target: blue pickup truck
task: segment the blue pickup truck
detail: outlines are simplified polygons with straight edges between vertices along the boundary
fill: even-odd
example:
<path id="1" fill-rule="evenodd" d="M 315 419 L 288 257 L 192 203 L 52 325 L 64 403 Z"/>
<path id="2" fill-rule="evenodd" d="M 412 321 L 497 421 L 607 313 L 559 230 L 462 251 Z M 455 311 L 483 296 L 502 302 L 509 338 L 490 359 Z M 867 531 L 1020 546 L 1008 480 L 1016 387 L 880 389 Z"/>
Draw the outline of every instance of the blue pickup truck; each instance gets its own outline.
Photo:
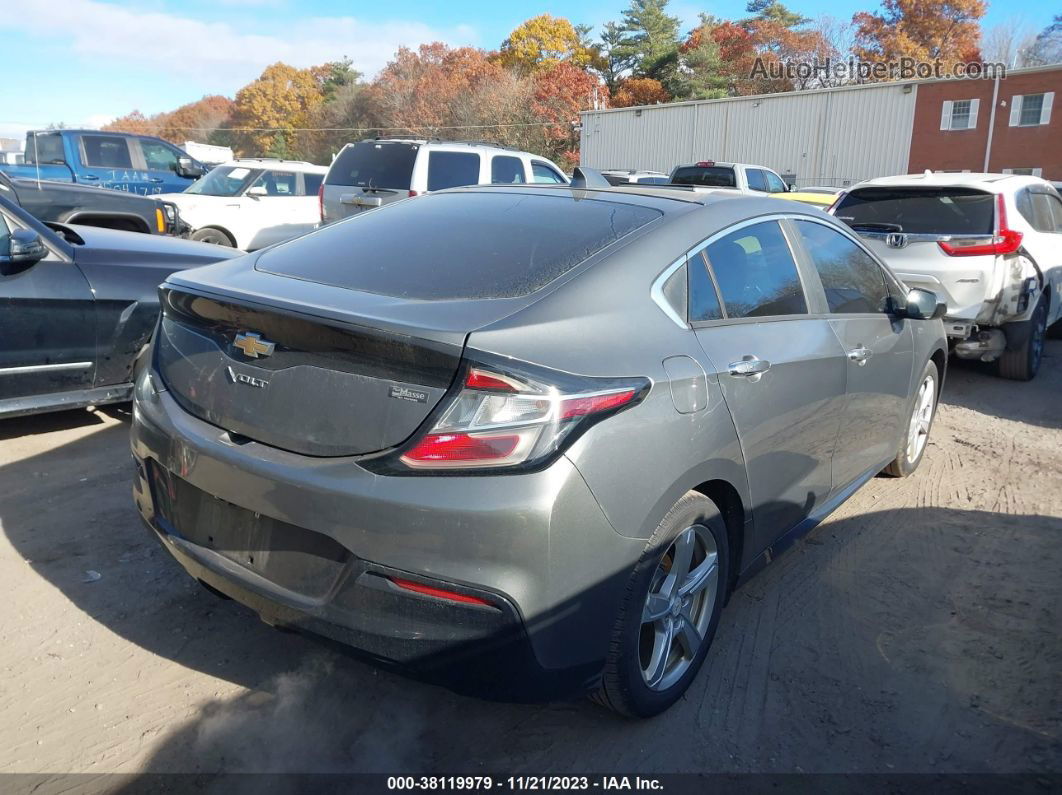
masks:
<path id="1" fill-rule="evenodd" d="M 157 137 L 92 130 L 62 130 L 31 131 L 26 134 L 25 164 L 0 164 L 0 170 L 12 177 L 78 183 L 146 195 L 182 192 L 209 169 L 174 145 Z"/>

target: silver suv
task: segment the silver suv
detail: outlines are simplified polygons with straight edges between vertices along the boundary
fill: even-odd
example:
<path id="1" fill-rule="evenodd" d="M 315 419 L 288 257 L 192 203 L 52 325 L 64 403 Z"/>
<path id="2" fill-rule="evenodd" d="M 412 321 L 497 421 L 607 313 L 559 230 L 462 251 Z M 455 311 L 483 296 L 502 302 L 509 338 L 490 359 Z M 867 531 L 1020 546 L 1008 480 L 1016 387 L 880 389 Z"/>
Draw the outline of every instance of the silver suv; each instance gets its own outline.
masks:
<path id="1" fill-rule="evenodd" d="M 554 163 L 540 156 L 489 143 L 416 139 L 375 139 L 348 144 L 341 150 L 330 167 L 321 190 L 321 221 L 328 223 L 407 197 L 450 188 L 479 184 L 568 184 L 568 179 Z"/>

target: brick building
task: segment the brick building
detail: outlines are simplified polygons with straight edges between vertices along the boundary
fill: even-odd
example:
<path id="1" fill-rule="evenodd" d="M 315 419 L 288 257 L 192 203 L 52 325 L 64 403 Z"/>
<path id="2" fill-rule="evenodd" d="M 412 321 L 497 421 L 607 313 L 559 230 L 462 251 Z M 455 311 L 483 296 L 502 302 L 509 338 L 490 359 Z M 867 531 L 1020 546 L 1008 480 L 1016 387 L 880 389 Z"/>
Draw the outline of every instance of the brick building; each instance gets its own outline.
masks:
<path id="1" fill-rule="evenodd" d="M 1062 180 L 1062 110 L 1053 113 L 1054 98 L 1062 89 L 1062 66 L 1013 71 L 1007 78 L 1000 80 L 950 80 L 919 83 L 917 94 L 908 169 L 917 173 L 923 169 L 1028 173 L 1054 180 Z"/>

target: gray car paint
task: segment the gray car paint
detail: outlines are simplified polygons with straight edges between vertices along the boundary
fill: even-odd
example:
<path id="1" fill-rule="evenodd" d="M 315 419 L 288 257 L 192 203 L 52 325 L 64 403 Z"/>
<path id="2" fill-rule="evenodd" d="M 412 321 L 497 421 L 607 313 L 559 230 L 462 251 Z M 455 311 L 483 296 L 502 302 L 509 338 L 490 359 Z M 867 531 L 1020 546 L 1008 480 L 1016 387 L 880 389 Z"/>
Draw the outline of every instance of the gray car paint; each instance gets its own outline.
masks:
<path id="1" fill-rule="evenodd" d="M 357 321 L 450 341 L 467 334 L 467 347 L 592 377 L 647 376 L 654 384 L 644 403 L 591 427 L 548 469 L 534 473 L 403 478 L 371 474 L 351 458 L 318 458 L 289 453 L 255 441 L 234 443 L 228 432 L 183 412 L 151 372 L 139 383 L 131 443 L 137 460 L 155 462 L 205 491 L 238 506 L 331 536 L 361 558 L 441 580 L 481 587 L 510 598 L 529 627 L 534 654 L 544 667 L 560 668 L 603 658 L 625 578 L 660 520 L 683 492 L 708 484 L 727 490 L 739 501 L 731 517 L 738 573 L 768 561 L 784 535 L 817 522 L 893 458 L 904 436 L 915 376 L 930 357 L 947 351 L 941 321 L 894 320 L 895 338 L 875 326 L 884 353 L 865 368 L 881 364 L 882 375 L 856 382 L 843 342 L 864 330 L 843 328 L 875 318 L 824 315 L 809 290 L 812 314 L 795 319 L 725 322 L 694 329 L 681 327 L 650 298 L 650 289 L 660 274 L 713 234 L 751 218 L 778 216 L 819 219 L 851 238 L 845 227 L 811 208 L 779 200 L 676 193 L 635 187 L 596 191 L 561 189 L 575 200 L 617 198 L 665 207 L 665 216 L 527 298 L 497 300 L 471 310 L 467 302 L 408 303 L 357 295 Z M 247 258 L 170 278 L 169 286 L 292 309 L 314 316 L 350 319 L 351 292 L 258 272 Z M 162 539 L 189 570 L 188 554 L 216 574 L 215 585 L 257 589 L 272 602 L 340 626 L 364 619 L 329 603 L 302 603 L 207 549 L 188 550 L 161 532 Z M 749 352 L 778 363 L 755 384 L 730 376 L 727 365 Z M 865 438 L 846 443 L 841 427 L 855 433 L 869 421 L 883 426 L 869 433 L 868 464 L 854 456 Z M 137 486 L 138 503 L 147 522 L 153 521 L 151 490 L 141 471 Z M 835 447 L 848 456 L 842 467 L 832 466 Z M 797 252 L 804 278 L 809 268 Z"/>

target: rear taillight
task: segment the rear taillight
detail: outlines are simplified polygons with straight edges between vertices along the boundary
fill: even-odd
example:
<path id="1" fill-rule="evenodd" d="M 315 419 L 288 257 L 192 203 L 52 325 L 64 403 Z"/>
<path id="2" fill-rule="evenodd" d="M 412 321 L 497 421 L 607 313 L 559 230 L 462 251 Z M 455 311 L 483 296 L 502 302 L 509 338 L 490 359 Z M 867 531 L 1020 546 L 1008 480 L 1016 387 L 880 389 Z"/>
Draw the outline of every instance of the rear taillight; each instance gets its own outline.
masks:
<path id="1" fill-rule="evenodd" d="M 1004 195 L 1000 194 L 997 197 L 997 213 L 996 234 L 990 238 L 971 238 L 967 240 L 955 239 L 944 241 L 939 241 L 938 245 L 943 252 L 950 256 L 1006 255 L 1016 252 L 1021 246 L 1023 238 L 1023 232 L 1008 227 Z"/>
<path id="2" fill-rule="evenodd" d="M 503 363 L 478 363 L 466 366 L 462 372 L 460 386 L 440 409 L 428 430 L 417 437 L 398 457 L 400 464 L 412 470 L 496 469 L 527 468 L 545 464 L 589 426 L 640 402 L 648 392 L 651 384 L 647 378 L 600 379 L 579 377 L 532 366 L 514 366 L 507 360 Z"/>
<path id="3" fill-rule="evenodd" d="M 324 223 L 324 185 L 323 183 L 319 186 L 317 196 L 318 196 L 319 212 L 321 223 Z"/>
<path id="4" fill-rule="evenodd" d="M 411 197 L 415 197 L 419 195 L 418 191 L 411 189 L 408 192 L 408 196 Z"/>

